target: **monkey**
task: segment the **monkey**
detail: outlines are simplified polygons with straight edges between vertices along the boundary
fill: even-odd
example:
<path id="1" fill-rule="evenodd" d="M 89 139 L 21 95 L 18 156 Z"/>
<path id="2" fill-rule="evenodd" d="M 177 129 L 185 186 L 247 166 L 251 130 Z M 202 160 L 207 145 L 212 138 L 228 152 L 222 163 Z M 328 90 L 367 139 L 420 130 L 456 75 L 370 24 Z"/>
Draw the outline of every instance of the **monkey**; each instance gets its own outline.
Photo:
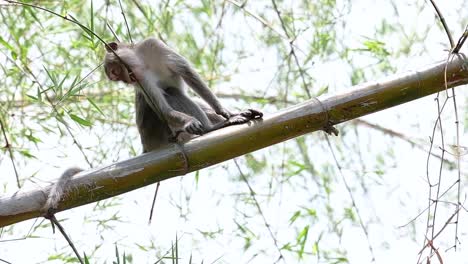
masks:
<path id="1" fill-rule="evenodd" d="M 155 38 L 148 38 L 135 44 L 118 43 L 114 42 L 106 44 L 106 52 L 104 60 L 105 73 L 110 81 L 120 81 L 135 86 L 135 98 L 136 122 L 143 148 L 143 152 L 147 152 L 173 142 L 174 138 L 179 139 L 178 135 L 183 134 L 182 141 L 186 141 L 194 135 L 201 135 L 220 128 L 232 125 L 245 123 L 253 119 L 261 118 L 263 114 L 259 111 L 250 109 L 235 114 L 224 108 L 199 75 L 186 59 L 161 41 Z M 193 99 L 188 96 L 184 88 L 184 84 L 190 86 L 208 105 Z"/>
<path id="2" fill-rule="evenodd" d="M 76 167 L 71 167 L 64 171 L 56 183 L 52 186 L 50 190 L 46 201 L 41 211 L 42 211 L 46 214 L 53 214 L 56 210 L 60 201 L 63 197 L 67 190 L 68 185 L 72 177 L 82 171 L 83 169 Z"/>

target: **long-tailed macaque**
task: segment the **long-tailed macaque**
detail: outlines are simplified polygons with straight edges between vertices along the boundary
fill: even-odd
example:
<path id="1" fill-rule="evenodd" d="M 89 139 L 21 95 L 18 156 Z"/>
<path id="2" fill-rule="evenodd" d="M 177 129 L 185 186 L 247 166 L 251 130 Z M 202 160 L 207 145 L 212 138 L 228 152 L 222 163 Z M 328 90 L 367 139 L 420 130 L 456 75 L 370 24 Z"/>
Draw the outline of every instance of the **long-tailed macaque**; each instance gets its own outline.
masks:
<path id="1" fill-rule="evenodd" d="M 104 61 L 105 73 L 111 81 L 121 81 L 135 85 L 135 96 L 136 120 L 144 152 L 150 151 L 169 143 L 175 137 L 182 132 L 194 135 L 201 135 L 210 131 L 234 124 L 241 124 L 253 119 L 262 118 L 262 113 L 251 109 L 234 114 L 223 107 L 217 98 L 211 91 L 187 60 L 162 42 L 154 38 L 149 38 L 135 44 L 110 43 L 105 46 L 107 51 Z M 184 83 L 191 87 L 209 106 L 194 100 L 187 95 L 184 88 Z"/>

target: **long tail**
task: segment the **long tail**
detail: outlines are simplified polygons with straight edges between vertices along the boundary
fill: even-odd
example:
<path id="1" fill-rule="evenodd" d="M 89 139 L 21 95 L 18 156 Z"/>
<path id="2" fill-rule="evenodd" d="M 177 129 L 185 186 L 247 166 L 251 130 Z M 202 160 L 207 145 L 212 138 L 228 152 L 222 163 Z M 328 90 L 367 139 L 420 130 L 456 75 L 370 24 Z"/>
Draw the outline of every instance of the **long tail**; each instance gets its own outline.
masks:
<path id="1" fill-rule="evenodd" d="M 49 210 L 53 210 L 57 208 L 58 204 L 62 198 L 68 186 L 68 184 L 71 178 L 76 174 L 84 170 L 76 167 L 72 167 L 63 172 L 59 179 L 58 180 L 52 187 L 49 192 L 46 203 L 44 204 L 43 209 L 44 212 L 48 212 Z"/>

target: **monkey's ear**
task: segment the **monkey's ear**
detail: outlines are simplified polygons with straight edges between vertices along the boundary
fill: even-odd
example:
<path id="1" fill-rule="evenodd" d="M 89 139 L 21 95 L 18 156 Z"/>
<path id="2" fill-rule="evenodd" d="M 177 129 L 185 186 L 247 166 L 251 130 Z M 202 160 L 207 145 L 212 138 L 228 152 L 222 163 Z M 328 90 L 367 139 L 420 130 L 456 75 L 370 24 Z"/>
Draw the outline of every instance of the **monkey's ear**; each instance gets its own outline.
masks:
<path id="1" fill-rule="evenodd" d="M 105 44 L 105 47 L 107 51 L 108 52 L 112 52 L 112 50 L 116 51 L 118 48 L 118 44 L 115 42 L 110 42 L 109 44 L 108 42 L 106 46 Z"/>

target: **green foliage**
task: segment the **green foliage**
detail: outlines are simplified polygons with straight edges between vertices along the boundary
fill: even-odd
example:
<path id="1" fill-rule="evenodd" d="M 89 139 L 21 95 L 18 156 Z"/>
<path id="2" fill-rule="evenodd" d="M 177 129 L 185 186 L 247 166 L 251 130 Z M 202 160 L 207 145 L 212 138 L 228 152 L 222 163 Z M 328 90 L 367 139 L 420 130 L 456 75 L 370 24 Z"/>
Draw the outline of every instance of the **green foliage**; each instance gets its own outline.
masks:
<path id="1" fill-rule="evenodd" d="M 114 264 L 122 264 L 133 263 L 133 259 L 132 255 L 127 255 L 124 251 L 121 256 L 119 253 L 119 250 L 117 244 L 115 244 L 115 259 L 117 259 L 112 262 Z"/>
<path id="2" fill-rule="evenodd" d="M 57 254 L 55 255 L 51 255 L 47 260 L 51 261 L 56 260 L 58 260 L 62 262 L 63 263 L 75 263 L 79 262 L 77 258 L 73 256 L 61 254 Z"/>
<path id="3" fill-rule="evenodd" d="M 218 93 L 229 109 L 259 108 L 268 114 L 300 102 L 395 72 L 400 59 L 410 60 L 427 54 L 427 36 L 434 33 L 433 20 L 414 28 L 400 21 L 396 3 L 381 9 L 389 12 L 375 17 L 365 26 L 348 23 L 355 15 L 362 16 L 360 3 L 352 1 L 275 1 L 277 10 L 271 1 L 121 1 L 134 42 L 149 36 L 161 38 L 187 58 L 213 90 Z M 141 206 L 140 211 L 146 211 L 148 192 L 132 201 L 120 197 L 98 202 L 86 213 L 82 224 L 98 232 L 100 239 L 92 240 L 79 233 L 73 234 L 74 240 L 86 245 L 89 256 L 84 255 L 85 263 L 136 263 L 148 256 L 155 256 L 154 263 L 199 263 L 192 260 L 192 253 L 213 258 L 226 253 L 204 248 L 204 244 L 228 244 L 227 254 L 234 254 L 246 262 L 273 263 L 281 252 L 289 263 L 349 263 L 347 248 L 341 242 L 348 228 L 359 228 L 359 215 L 351 202 L 324 136 L 318 133 L 311 136 L 301 137 L 237 159 L 247 179 L 239 181 L 237 168 L 231 162 L 187 177 L 194 177 L 193 181 L 179 182 L 180 189 L 168 189 L 165 196 L 157 203 L 171 204 L 180 211 L 180 221 L 166 227 L 173 234 L 182 229 L 189 243 L 179 243 L 179 239 L 161 239 L 154 225 L 143 226 L 139 218 L 123 209 L 128 204 Z M 46 167 L 61 167 L 73 161 L 83 167 L 103 167 L 115 161 L 141 154 L 141 149 L 134 121 L 133 90 L 127 86 L 106 80 L 100 65 L 104 52 L 102 43 L 91 33 L 70 22 L 36 8 L 1 5 L 0 10 L 0 70 L 3 76 L 0 80 L 0 116 L 9 145 L 0 137 L 3 171 L 9 171 L 10 150 L 23 182 L 41 183 L 54 178 L 42 179 Z M 385 176 L 398 165 L 399 152 L 393 150 L 393 142 L 353 129 L 355 125 L 339 126 L 341 138 L 328 138 L 336 152 L 339 165 L 360 206 L 366 201 L 369 189 L 386 185 Z M 80 23 L 107 41 L 115 40 L 109 26 L 121 41 L 131 41 L 117 1 L 29 1 Z M 51 251 L 47 251 L 47 260 L 68 263 L 77 261 L 68 248 L 55 247 L 49 240 Z M 34 227 L 28 238 L 42 238 L 51 225 L 44 223 Z M 2 179 L 3 191 L 14 191 L 14 176 L 4 172 Z M 133 236 L 132 228 L 144 230 L 151 235 L 140 240 Z M 201 211 L 207 219 L 189 225 L 192 218 Z M 0 234 L 12 235 L 20 232 L 13 228 L 0 229 Z M 366 241 L 355 246 L 367 253 Z M 161 211 L 157 217 L 172 217 L 171 213 Z M 199 208 L 193 204 L 199 199 L 206 199 Z M 468 118 L 465 114 L 465 128 L 468 132 Z M 423 11 L 416 6 L 413 15 Z"/>

